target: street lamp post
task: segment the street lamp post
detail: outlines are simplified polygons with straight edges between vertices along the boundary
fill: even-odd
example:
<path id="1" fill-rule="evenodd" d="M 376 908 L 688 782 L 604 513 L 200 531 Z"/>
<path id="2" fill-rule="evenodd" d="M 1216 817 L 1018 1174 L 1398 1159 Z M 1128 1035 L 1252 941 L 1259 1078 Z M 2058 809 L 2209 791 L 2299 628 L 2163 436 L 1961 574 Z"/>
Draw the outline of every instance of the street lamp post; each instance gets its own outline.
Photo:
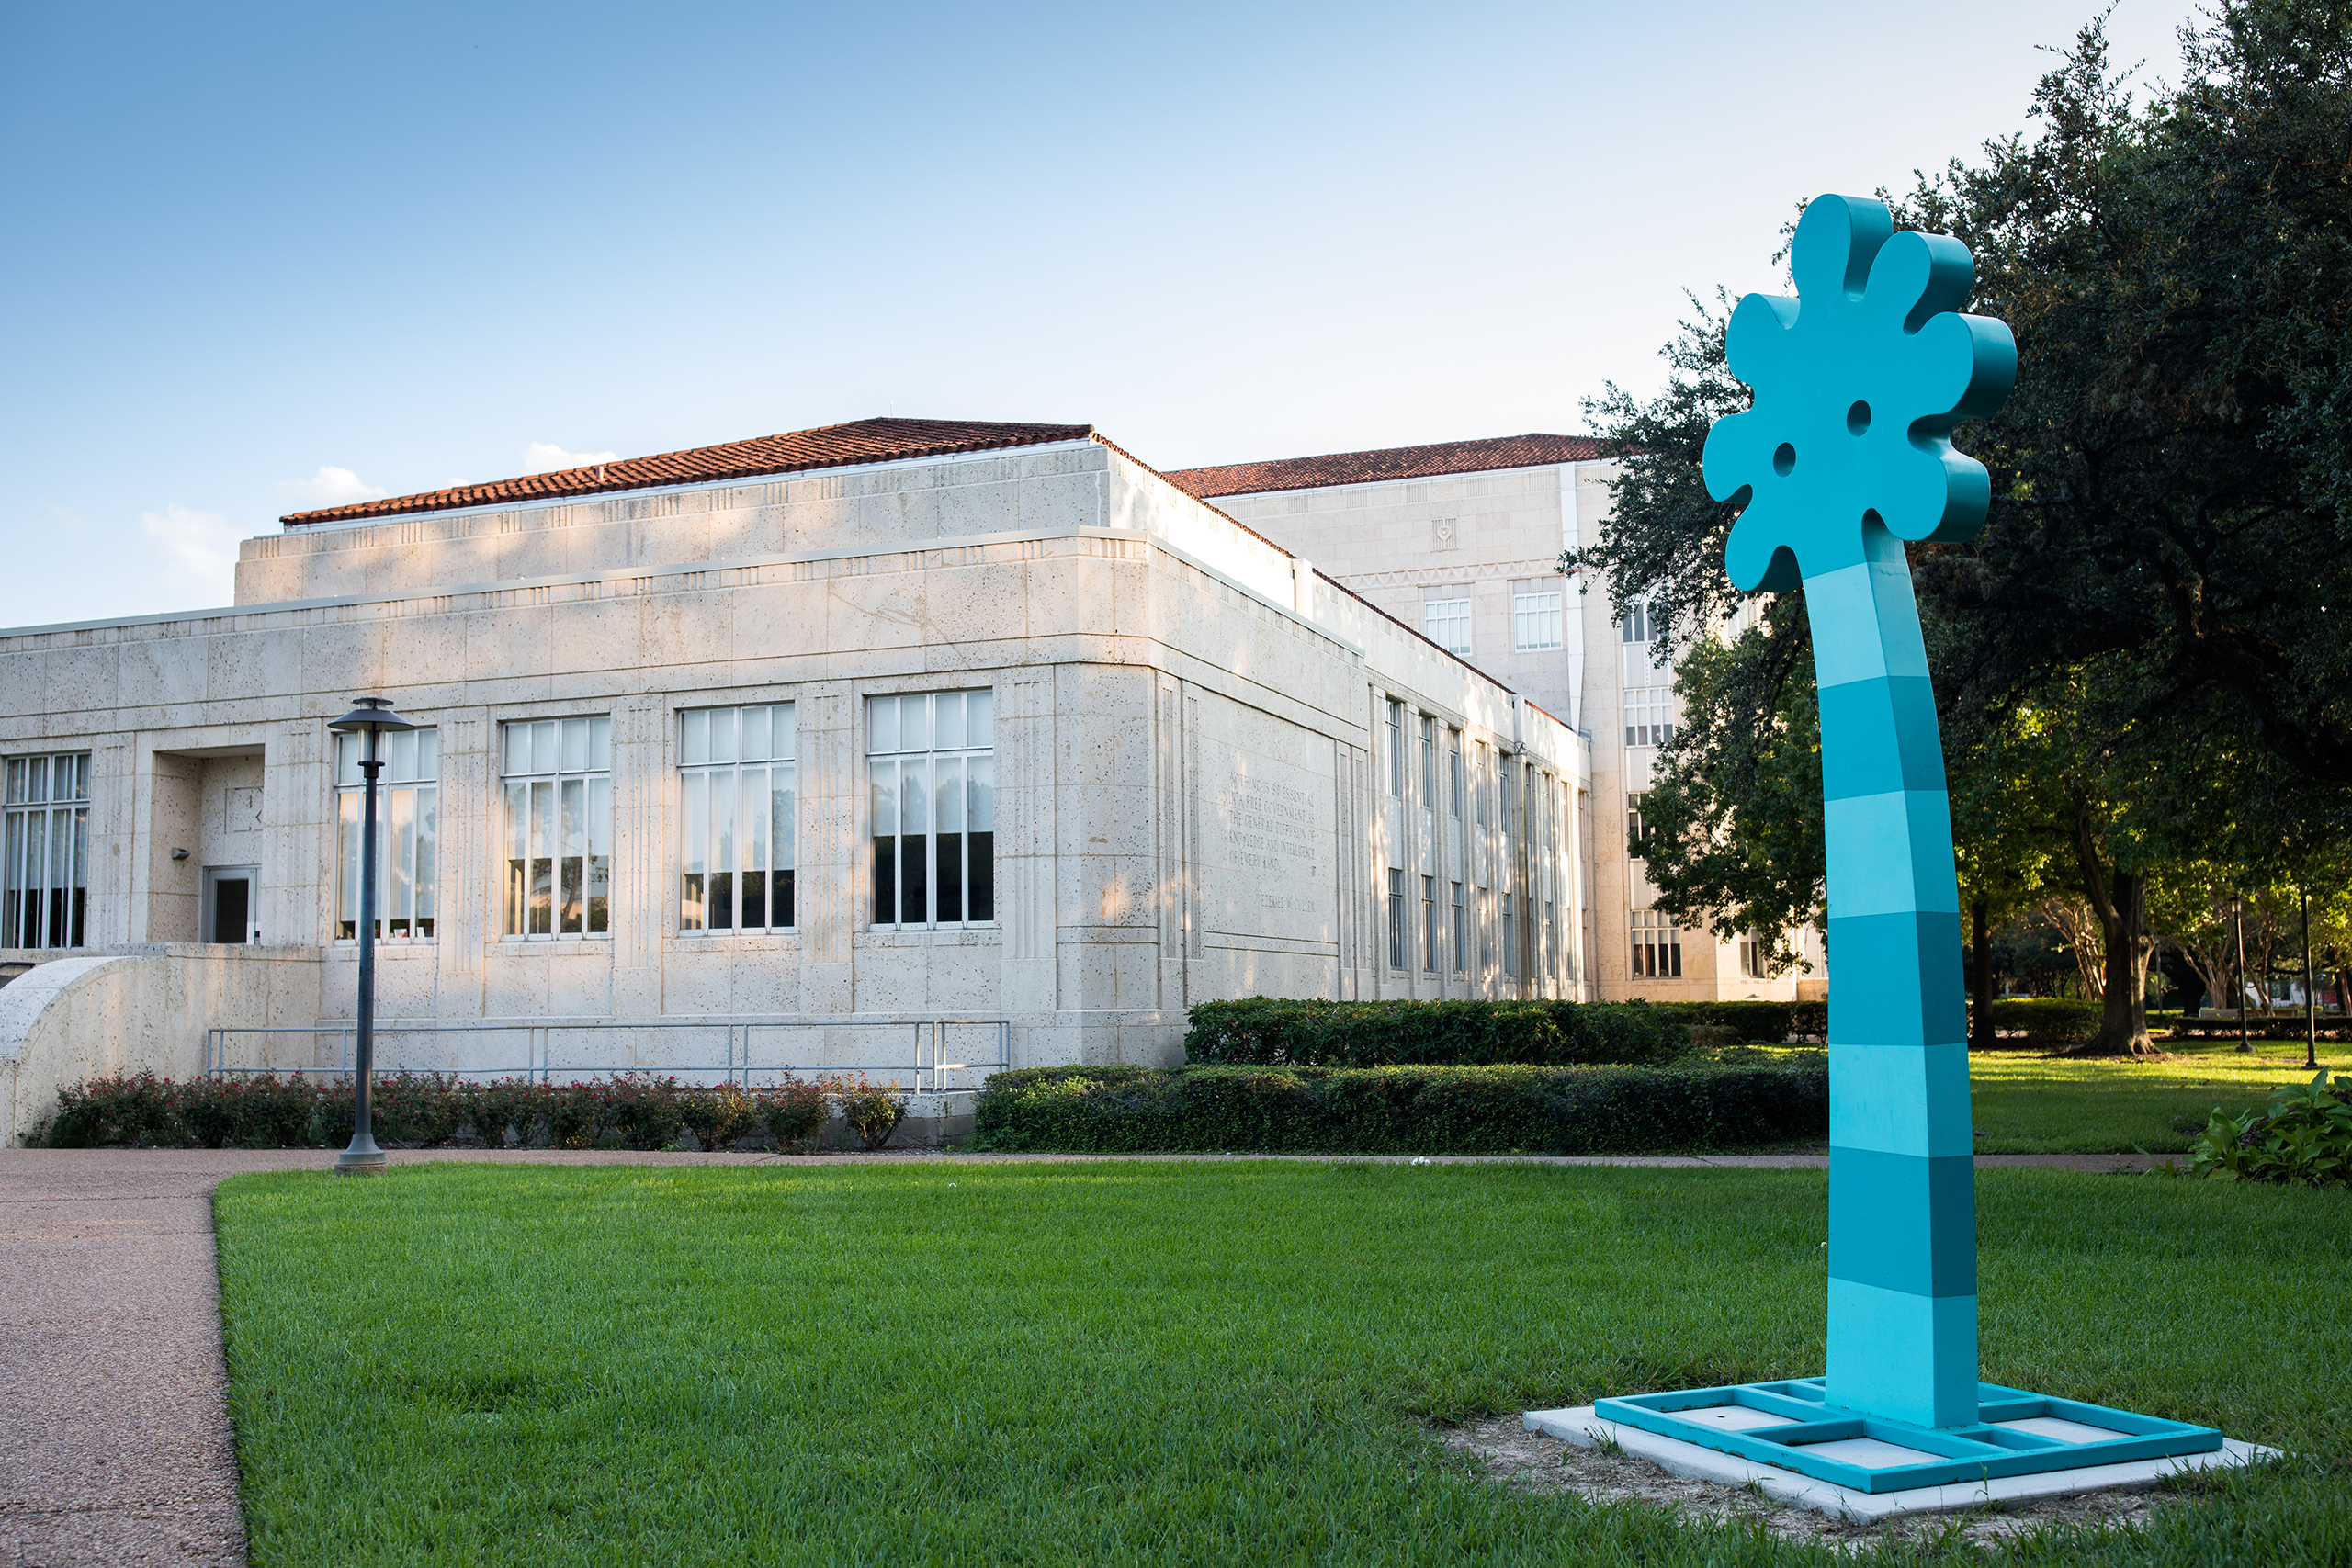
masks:
<path id="1" fill-rule="evenodd" d="M 368 1174 L 383 1170 L 387 1160 L 371 1135 L 376 917 L 378 889 L 377 839 L 377 784 L 382 763 L 381 735 L 387 732 L 405 732 L 417 728 L 393 711 L 389 698 L 356 697 L 353 711 L 328 725 L 332 732 L 364 736 L 360 766 L 365 782 L 360 852 L 360 898 L 357 927 L 358 958 L 354 1129 L 350 1144 L 338 1158 L 334 1169 L 340 1174 Z"/>

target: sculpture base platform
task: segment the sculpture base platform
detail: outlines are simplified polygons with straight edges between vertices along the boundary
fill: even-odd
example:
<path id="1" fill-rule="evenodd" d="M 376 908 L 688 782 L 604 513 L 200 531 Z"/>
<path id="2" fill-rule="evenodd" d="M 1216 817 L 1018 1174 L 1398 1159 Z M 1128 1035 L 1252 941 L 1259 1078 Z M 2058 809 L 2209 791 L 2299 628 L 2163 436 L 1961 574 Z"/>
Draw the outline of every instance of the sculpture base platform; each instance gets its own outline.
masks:
<path id="1" fill-rule="evenodd" d="M 1951 1429 L 1919 1427 L 1827 1404 L 1821 1379 L 1805 1379 L 1615 1397 L 1597 1401 L 1593 1410 L 1604 1420 L 1787 1470 L 1862 1494 L 1890 1493 L 2216 1452 L 2226 1441 L 2219 1430 L 1988 1384 L 1979 1384 L 1979 1421 Z"/>
<path id="2" fill-rule="evenodd" d="M 1756 1485 L 1767 1495 L 1788 1504 L 1864 1523 L 1914 1514 L 1949 1512 L 2095 1492 L 2146 1489 L 2175 1474 L 2203 1468 L 2235 1468 L 2277 1456 L 2277 1450 L 2225 1438 L 2215 1448 L 2188 1454 L 2076 1466 L 2013 1476 L 1868 1491 L 1804 1474 L 1782 1463 L 1765 1462 L 1609 1419 L 1590 1405 L 1523 1414 L 1524 1426 L 1584 1449 L 1609 1441 L 1678 1475 L 1735 1486 Z"/>

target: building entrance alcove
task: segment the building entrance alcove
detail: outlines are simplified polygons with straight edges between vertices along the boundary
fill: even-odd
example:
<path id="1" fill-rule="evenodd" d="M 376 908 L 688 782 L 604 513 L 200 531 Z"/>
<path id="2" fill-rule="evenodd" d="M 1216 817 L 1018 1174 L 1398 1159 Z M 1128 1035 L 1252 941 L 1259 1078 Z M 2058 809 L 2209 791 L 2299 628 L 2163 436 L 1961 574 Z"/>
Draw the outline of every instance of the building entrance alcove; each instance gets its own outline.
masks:
<path id="1" fill-rule="evenodd" d="M 264 748 L 251 743 L 157 750 L 151 754 L 145 788 L 150 807 L 146 825 L 147 906 L 140 941 L 252 943 L 261 942 L 262 865 L 265 861 Z"/>

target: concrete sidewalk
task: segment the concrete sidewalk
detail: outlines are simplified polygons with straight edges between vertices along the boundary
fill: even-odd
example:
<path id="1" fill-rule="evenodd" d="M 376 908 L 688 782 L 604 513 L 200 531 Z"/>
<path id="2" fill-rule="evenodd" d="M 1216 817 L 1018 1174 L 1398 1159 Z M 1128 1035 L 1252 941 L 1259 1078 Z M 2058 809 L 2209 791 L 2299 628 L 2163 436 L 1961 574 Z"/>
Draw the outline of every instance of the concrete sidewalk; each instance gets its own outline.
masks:
<path id="1" fill-rule="evenodd" d="M 227 1414 L 210 1198 L 220 1179 L 244 1172 L 330 1168 L 332 1151 L 0 1151 L 0 1565 L 43 1568 L 67 1564 L 239 1564 L 244 1558 L 234 1450 Z M 1407 1163 L 1408 1156 L 1347 1156 L 960 1155 L 921 1152 L 795 1156 L 577 1151 L 392 1151 L 392 1163 L 717 1165 L 1072 1163 L 1111 1158 L 1176 1160 L 1263 1158 Z M 1433 1156 L 1431 1164 L 1519 1163 L 1700 1168 L 1821 1168 L 1824 1155 L 1670 1157 Z M 2098 1172 L 2145 1168 L 2150 1156 L 1979 1156 L 1979 1167 L 2041 1166 Z"/>

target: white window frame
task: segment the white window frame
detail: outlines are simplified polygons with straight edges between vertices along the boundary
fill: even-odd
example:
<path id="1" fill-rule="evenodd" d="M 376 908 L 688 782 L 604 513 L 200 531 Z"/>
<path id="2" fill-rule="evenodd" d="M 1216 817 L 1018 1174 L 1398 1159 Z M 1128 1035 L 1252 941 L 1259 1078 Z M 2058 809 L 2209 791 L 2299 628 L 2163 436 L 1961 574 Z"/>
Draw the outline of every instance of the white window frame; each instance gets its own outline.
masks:
<path id="1" fill-rule="evenodd" d="M 784 933 L 797 929 L 797 705 L 790 701 L 679 710 L 679 934 L 702 939 Z M 756 909 L 762 919 L 754 924 L 747 917 Z"/>
<path id="2" fill-rule="evenodd" d="M 380 736 L 378 784 L 377 941 L 394 943 L 430 942 L 435 939 L 437 910 L 437 728 L 429 727 Z M 367 737 L 339 732 L 334 739 L 336 839 L 334 943 L 356 944 L 360 897 L 360 846 L 366 781 L 361 766 Z"/>
<path id="3" fill-rule="evenodd" d="M 1563 596 L 1557 590 L 1514 593 L 1512 601 L 1514 651 L 1523 652 L 1555 650 L 1563 648 Z"/>
<path id="4" fill-rule="evenodd" d="M 1634 910 L 1630 917 L 1633 978 L 1682 978 L 1680 931 L 1669 917 L 1654 910 Z"/>
<path id="5" fill-rule="evenodd" d="M 77 751 L 6 758 L 0 808 L 0 912 L 6 915 L 0 947 L 43 950 L 86 947 L 90 752 Z"/>
<path id="6" fill-rule="evenodd" d="M 502 863 L 502 939 L 508 942 L 609 941 L 612 829 L 611 718 L 608 714 L 506 721 L 501 726 Z M 565 889 L 577 888 L 577 929 L 565 930 Z M 546 911 L 545 930 L 535 929 L 540 909 Z"/>
<path id="7" fill-rule="evenodd" d="M 1625 746 L 1657 747 L 1669 742 L 1675 732 L 1672 687 L 1666 686 L 1626 688 L 1623 697 Z"/>
<path id="8" fill-rule="evenodd" d="M 1425 600 L 1423 605 L 1424 631 L 1429 639 L 1460 659 L 1472 659 L 1472 601 L 1466 597 Z M 1458 641 L 1449 640 L 1450 635 L 1457 631 Z"/>
<path id="9" fill-rule="evenodd" d="M 866 777 L 869 817 L 866 849 L 870 860 L 865 905 L 870 928 L 878 931 L 991 929 L 996 926 L 993 692 L 991 688 L 871 695 L 866 700 Z M 945 818 L 952 811 L 958 818 L 954 830 L 960 918 L 941 919 L 940 840 L 948 836 Z M 908 919 L 906 866 L 910 842 L 919 842 L 922 874 L 921 919 Z M 884 919 L 886 876 L 892 919 Z M 905 784 L 917 781 L 921 795 L 908 795 Z M 951 770 L 956 783 L 943 786 Z"/>

